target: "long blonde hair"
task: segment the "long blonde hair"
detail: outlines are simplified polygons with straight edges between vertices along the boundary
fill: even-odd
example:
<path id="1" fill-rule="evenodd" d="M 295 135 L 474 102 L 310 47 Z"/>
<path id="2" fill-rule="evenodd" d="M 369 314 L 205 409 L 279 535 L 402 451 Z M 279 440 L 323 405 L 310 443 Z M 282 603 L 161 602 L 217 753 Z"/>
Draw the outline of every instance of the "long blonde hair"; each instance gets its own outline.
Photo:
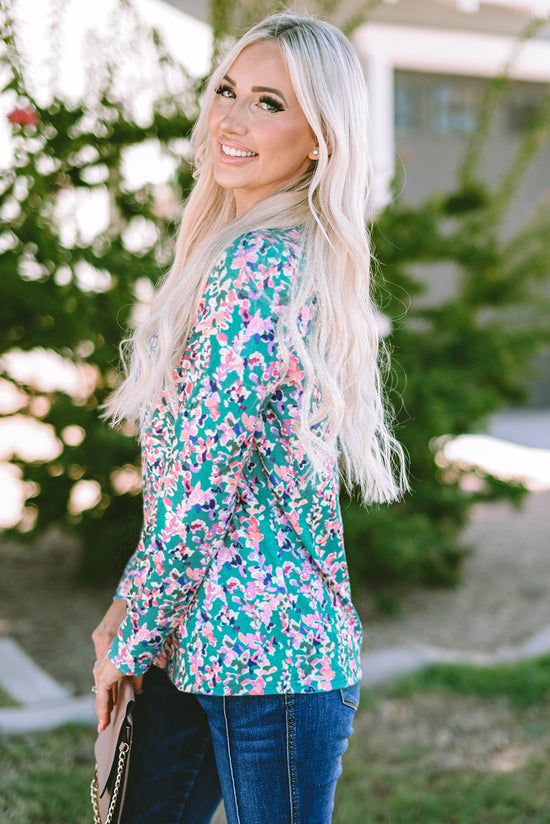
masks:
<path id="1" fill-rule="evenodd" d="M 390 431 L 381 385 L 376 311 L 370 296 L 370 250 L 367 226 L 370 172 L 366 84 L 357 58 L 345 36 L 334 26 L 312 18 L 283 13 L 271 16 L 244 35 L 215 69 L 206 88 L 201 113 L 192 135 L 196 161 L 196 183 L 185 208 L 177 241 L 174 263 L 154 297 L 149 315 L 125 344 L 131 353 L 126 378 L 105 404 L 113 423 L 141 418 L 164 385 L 174 398 L 173 368 L 182 355 L 210 269 L 230 243 L 249 231 L 303 227 L 303 268 L 278 324 L 277 337 L 284 361 L 288 340 L 301 362 L 306 377 L 297 432 L 314 470 L 321 472 L 326 460 L 338 456 L 343 479 L 349 489 L 358 484 L 365 502 L 395 500 L 406 487 L 403 450 Z M 277 41 L 291 77 L 296 96 L 318 142 L 319 158 L 303 176 L 236 217 L 233 193 L 215 183 L 207 118 L 217 87 L 243 48 L 263 41 Z M 315 315 L 306 341 L 299 332 L 299 309 L 315 298 Z"/>

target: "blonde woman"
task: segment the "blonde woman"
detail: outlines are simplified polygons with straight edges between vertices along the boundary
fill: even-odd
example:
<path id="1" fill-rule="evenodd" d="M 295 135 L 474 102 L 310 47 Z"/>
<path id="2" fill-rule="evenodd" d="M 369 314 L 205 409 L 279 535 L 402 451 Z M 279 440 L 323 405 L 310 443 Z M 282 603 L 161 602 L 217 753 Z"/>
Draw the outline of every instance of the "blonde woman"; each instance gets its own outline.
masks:
<path id="1" fill-rule="evenodd" d="M 365 501 L 392 501 L 405 488 L 402 451 L 387 428 L 381 395 L 375 313 L 369 294 L 369 248 L 366 230 L 369 166 L 366 94 L 361 68 L 345 36 L 329 24 L 284 13 L 252 27 L 212 74 L 194 136 L 197 168 L 195 186 L 184 211 L 173 268 L 157 291 L 148 319 L 133 333 L 127 378 L 109 401 L 113 421 L 140 420 L 144 477 L 144 524 L 139 547 L 127 566 L 112 606 L 93 635 L 98 658 L 94 669 L 100 730 L 108 725 L 114 684 L 131 675 L 139 694 L 135 714 L 135 738 L 124 819 L 128 824 L 202 824 L 210 820 L 222 796 L 229 824 L 324 824 L 331 820 L 335 787 L 359 697 L 361 629 L 350 595 L 338 498 L 340 483 L 360 488 Z"/>

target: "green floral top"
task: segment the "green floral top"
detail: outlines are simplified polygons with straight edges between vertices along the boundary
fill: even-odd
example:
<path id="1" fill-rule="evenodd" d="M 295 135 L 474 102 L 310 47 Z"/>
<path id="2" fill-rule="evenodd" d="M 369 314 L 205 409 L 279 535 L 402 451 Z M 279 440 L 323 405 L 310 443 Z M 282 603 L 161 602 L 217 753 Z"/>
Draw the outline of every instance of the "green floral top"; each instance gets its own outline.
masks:
<path id="1" fill-rule="evenodd" d="M 127 600 L 128 614 L 113 643 L 109 657 L 123 673 L 144 673 L 152 663 L 165 669 L 180 690 L 217 695 L 233 695 L 323 691 L 349 686 L 360 679 L 361 627 L 351 601 L 338 496 L 339 480 L 336 460 L 327 462 L 324 472 L 311 481 L 308 474 L 309 462 L 294 431 L 304 388 L 304 371 L 292 348 L 284 372 L 275 335 L 276 323 L 293 281 L 300 276 L 301 230 L 248 233 L 231 245 L 211 272 L 185 353 L 175 373 L 180 408 L 174 411 L 163 392 L 143 436 L 144 522 L 140 543 L 124 574 L 116 595 Z M 300 332 L 305 335 L 315 309 L 311 304 L 301 311 Z"/>

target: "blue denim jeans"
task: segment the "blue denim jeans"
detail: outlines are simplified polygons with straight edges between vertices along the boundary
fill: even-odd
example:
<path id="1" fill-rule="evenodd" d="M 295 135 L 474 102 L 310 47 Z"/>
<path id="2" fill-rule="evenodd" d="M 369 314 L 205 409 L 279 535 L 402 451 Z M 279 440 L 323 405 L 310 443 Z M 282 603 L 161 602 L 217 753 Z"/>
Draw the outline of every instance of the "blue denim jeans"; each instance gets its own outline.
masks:
<path id="1" fill-rule="evenodd" d="M 346 748 L 359 698 L 359 685 L 328 692 L 257 696 L 208 696 L 179 692 L 164 672 L 153 667 L 145 676 L 143 694 L 136 700 L 134 737 L 123 824 L 208 824 L 223 796 L 228 824 L 330 824 L 336 783 L 341 771 L 341 757 Z"/>

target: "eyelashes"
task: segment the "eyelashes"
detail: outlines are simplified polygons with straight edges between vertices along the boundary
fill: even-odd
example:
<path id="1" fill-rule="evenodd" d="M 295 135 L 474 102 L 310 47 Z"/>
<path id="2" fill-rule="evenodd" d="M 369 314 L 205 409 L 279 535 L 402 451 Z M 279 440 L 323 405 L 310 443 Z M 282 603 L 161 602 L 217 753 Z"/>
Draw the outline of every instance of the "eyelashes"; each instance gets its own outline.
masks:
<path id="1" fill-rule="evenodd" d="M 216 90 L 216 95 L 225 96 L 229 97 L 230 99 L 235 97 L 235 93 L 233 89 L 229 85 L 225 84 L 221 84 Z"/>
<path id="2" fill-rule="evenodd" d="M 272 113 L 284 111 L 284 105 L 278 100 L 273 97 L 266 95 L 261 95 L 258 101 L 264 111 L 272 112 Z M 220 84 L 216 90 L 216 95 L 219 95 L 227 99 L 236 99 L 236 92 L 232 87 L 226 84 Z"/>
<path id="3" fill-rule="evenodd" d="M 260 103 L 266 105 L 268 111 L 280 112 L 284 110 L 283 105 L 277 100 L 271 97 L 264 95 L 260 96 Z"/>

